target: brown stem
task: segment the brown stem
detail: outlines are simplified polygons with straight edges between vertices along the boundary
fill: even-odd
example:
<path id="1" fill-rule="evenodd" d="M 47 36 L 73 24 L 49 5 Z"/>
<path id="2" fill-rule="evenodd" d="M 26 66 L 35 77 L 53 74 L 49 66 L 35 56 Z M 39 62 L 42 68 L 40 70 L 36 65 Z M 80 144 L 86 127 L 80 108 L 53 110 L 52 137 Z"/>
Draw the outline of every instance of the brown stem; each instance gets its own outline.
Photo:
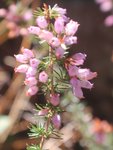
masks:
<path id="1" fill-rule="evenodd" d="M 49 47 L 49 51 L 50 63 L 50 67 L 49 65 L 50 69 L 49 74 L 50 74 L 51 80 L 51 92 L 53 95 L 54 91 L 54 87 L 53 74 L 53 61 L 52 54 L 53 56 L 53 51 L 51 47 Z"/>
<path id="2" fill-rule="evenodd" d="M 40 144 L 40 150 L 42 150 L 45 138 L 46 137 L 42 136 Z"/>
<path id="3" fill-rule="evenodd" d="M 49 102 L 50 94 L 51 92 L 53 95 L 54 91 L 54 85 L 53 81 L 54 83 L 53 76 L 53 60 L 52 55 L 53 57 L 53 51 L 51 47 L 49 47 L 49 52 L 50 64 L 48 69 L 49 75 L 51 79 L 51 84 L 50 91 L 46 96 L 46 97 Z M 52 117 L 49 117 L 46 123 L 45 128 L 45 132 L 49 131 L 48 130 L 51 118 Z M 40 146 L 41 150 L 42 150 L 45 139 L 44 135 L 43 135 L 40 142 Z"/>

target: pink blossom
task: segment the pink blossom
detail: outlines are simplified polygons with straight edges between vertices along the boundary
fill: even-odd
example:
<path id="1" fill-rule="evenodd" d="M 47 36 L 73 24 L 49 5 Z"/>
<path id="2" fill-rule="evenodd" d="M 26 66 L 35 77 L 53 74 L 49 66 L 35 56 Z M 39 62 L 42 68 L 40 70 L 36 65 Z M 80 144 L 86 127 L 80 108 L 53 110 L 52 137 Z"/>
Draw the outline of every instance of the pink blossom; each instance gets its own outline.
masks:
<path id="1" fill-rule="evenodd" d="M 91 89 L 93 86 L 93 84 L 86 80 L 80 80 L 80 84 L 82 88 Z"/>
<path id="2" fill-rule="evenodd" d="M 71 75 L 72 79 L 71 77 L 70 83 L 71 83 L 74 95 L 79 98 L 83 98 L 83 93 L 81 88 L 91 89 L 93 86 L 93 84 L 88 81 L 88 80 L 92 79 L 97 76 L 97 73 L 96 72 L 92 72 L 88 69 L 82 69 L 75 66 L 71 66 L 70 69 L 71 70 L 68 70 L 69 75 Z"/>
<path id="3" fill-rule="evenodd" d="M 68 45 L 77 44 L 77 37 L 75 36 L 69 36 L 65 38 L 65 44 Z"/>
<path id="4" fill-rule="evenodd" d="M 54 48 L 60 46 L 60 40 L 58 38 L 54 37 L 50 40 L 50 45 Z"/>
<path id="5" fill-rule="evenodd" d="M 16 59 L 16 61 L 20 62 L 21 63 L 26 63 L 28 60 L 28 58 L 22 54 L 17 54 L 19 55 L 14 55 Z"/>
<path id="6" fill-rule="evenodd" d="M 34 57 L 34 55 L 32 51 L 26 48 L 22 48 L 23 55 L 29 59 Z"/>
<path id="7" fill-rule="evenodd" d="M 70 65 L 68 68 L 68 72 L 70 77 L 72 77 L 76 76 L 77 73 L 79 68 L 78 67 L 74 65 Z"/>
<path id="8" fill-rule="evenodd" d="M 75 76 L 81 80 L 90 80 L 96 77 L 97 75 L 97 73 L 96 72 L 92 72 L 88 69 L 82 69 L 76 66 L 74 66 L 70 65 L 68 69 L 68 72 L 71 77 Z"/>
<path id="9" fill-rule="evenodd" d="M 61 125 L 61 118 L 59 114 L 55 114 L 52 118 L 52 122 L 55 128 L 59 129 Z"/>
<path id="10" fill-rule="evenodd" d="M 64 49 L 61 47 L 59 47 L 55 49 L 55 54 L 58 59 L 62 58 L 64 55 Z"/>
<path id="11" fill-rule="evenodd" d="M 45 29 L 48 25 L 48 23 L 45 17 L 46 16 L 38 16 L 36 20 L 37 25 L 41 28 Z"/>
<path id="12" fill-rule="evenodd" d="M 38 87 L 36 86 L 32 86 L 27 90 L 27 94 L 26 92 L 27 96 L 31 96 L 36 94 L 38 91 Z"/>
<path id="13" fill-rule="evenodd" d="M 31 58 L 33 59 L 30 59 L 30 66 L 36 68 L 37 68 L 40 63 L 41 62 L 37 59 L 35 58 Z"/>
<path id="14" fill-rule="evenodd" d="M 46 72 L 44 71 L 42 71 L 39 75 L 39 81 L 43 83 L 46 83 L 48 79 L 48 76 Z"/>
<path id="15" fill-rule="evenodd" d="M 21 64 L 23 65 L 19 65 L 19 66 L 15 68 L 15 72 L 26 73 L 29 67 L 29 65 L 25 64 Z"/>
<path id="16" fill-rule="evenodd" d="M 61 17 L 57 17 L 59 18 L 56 18 L 54 25 L 55 30 L 57 34 L 61 34 L 63 32 L 64 28 L 64 19 Z"/>
<path id="17" fill-rule="evenodd" d="M 35 26 L 30 26 L 28 29 L 29 33 L 37 35 L 41 34 L 40 33 L 40 28 Z"/>
<path id="18" fill-rule="evenodd" d="M 50 103 L 54 106 L 55 106 L 59 105 L 60 101 L 59 96 L 61 95 L 57 94 L 51 94 L 50 97 Z"/>
<path id="19" fill-rule="evenodd" d="M 26 73 L 26 77 L 30 77 L 35 76 L 37 72 L 36 68 L 32 67 L 29 67 Z"/>
<path id="20" fill-rule="evenodd" d="M 79 66 L 77 65 L 83 65 L 84 61 L 85 60 L 87 55 L 85 54 L 79 53 L 77 53 L 72 56 L 72 57 L 74 60 L 73 65 Z"/>
<path id="21" fill-rule="evenodd" d="M 84 80 L 90 80 L 96 77 L 97 75 L 97 73 L 96 72 L 92 72 L 88 69 L 82 69 L 80 68 L 76 70 L 76 75 L 79 79 Z"/>
<path id="22" fill-rule="evenodd" d="M 39 35 L 39 38 L 48 42 L 52 40 L 51 39 L 53 38 L 53 36 L 52 32 L 50 32 L 46 30 L 42 30 Z"/>
<path id="23" fill-rule="evenodd" d="M 66 24 L 65 30 L 66 34 L 66 35 L 71 36 L 73 36 L 77 31 L 79 26 L 78 22 L 76 22 L 72 20 L 70 20 L 70 22 Z"/>
<path id="24" fill-rule="evenodd" d="M 70 64 L 67 66 L 67 70 L 69 75 L 71 79 L 70 80 L 70 84 L 72 85 L 73 93 L 76 97 L 81 98 L 83 98 L 83 95 L 82 88 L 91 89 L 93 86 L 94 85 L 87 80 L 90 80 L 96 77 L 97 75 L 97 73 L 96 72 L 92 72 L 88 69 L 84 68 L 86 69 L 83 69 L 79 67 L 78 66 L 78 65 L 82 65 L 83 64 L 86 57 L 86 55 L 81 53 L 76 53 L 78 54 L 73 55 L 71 59 L 70 57 L 68 60 Z"/>
<path id="25" fill-rule="evenodd" d="M 54 4 L 54 8 L 53 6 L 52 10 L 57 12 L 60 16 L 64 16 L 66 13 L 66 9 L 64 9 L 60 7 L 56 4 L 55 6 Z"/>
<path id="26" fill-rule="evenodd" d="M 82 98 L 84 98 L 83 93 L 81 87 L 80 79 L 79 81 L 76 77 L 72 77 L 74 78 L 71 78 L 70 82 L 72 86 L 73 92 L 73 94 L 77 97 L 81 99 Z"/>
<path id="27" fill-rule="evenodd" d="M 106 26 L 110 26 L 109 27 L 113 25 L 113 15 L 111 15 L 107 17 L 104 22 Z"/>
<path id="28" fill-rule="evenodd" d="M 24 80 L 25 85 L 28 85 L 30 87 L 37 84 L 38 81 L 37 80 L 35 77 L 28 77 L 30 78 L 26 78 L 25 82 Z"/>

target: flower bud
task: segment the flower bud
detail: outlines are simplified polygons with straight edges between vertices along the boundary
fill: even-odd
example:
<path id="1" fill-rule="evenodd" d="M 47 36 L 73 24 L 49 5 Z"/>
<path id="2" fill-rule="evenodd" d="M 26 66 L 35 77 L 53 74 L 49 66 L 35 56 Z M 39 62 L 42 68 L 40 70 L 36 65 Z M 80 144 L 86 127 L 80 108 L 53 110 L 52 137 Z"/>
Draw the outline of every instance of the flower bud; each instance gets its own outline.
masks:
<path id="1" fill-rule="evenodd" d="M 46 83 L 48 79 L 48 76 L 46 72 L 44 71 L 42 71 L 39 75 L 39 81 L 43 83 Z"/>
<path id="2" fill-rule="evenodd" d="M 30 87 L 37 84 L 37 79 L 34 77 L 30 77 L 28 78 L 24 81 L 25 85 L 28 85 Z"/>
<path id="3" fill-rule="evenodd" d="M 25 64 L 21 64 L 23 65 L 19 65 L 16 69 L 15 67 L 15 72 L 26 73 L 29 67 L 29 66 Z"/>
<path id="4" fill-rule="evenodd" d="M 74 35 L 77 31 L 79 26 L 78 22 L 76 22 L 72 20 L 70 20 L 70 22 L 66 24 L 66 25 L 65 29 L 66 35 L 70 36 Z"/>
<path id="5" fill-rule="evenodd" d="M 38 59 L 34 58 L 32 59 L 30 59 L 30 66 L 36 68 L 37 68 L 40 63 L 40 61 Z"/>
<path id="6" fill-rule="evenodd" d="M 75 66 L 79 65 L 83 65 L 85 59 L 87 55 L 85 55 L 87 54 L 77 53 L 75 54 L 71 57 L 75 60 L 74 61 L 73 65 L 77 65 Z"/>
<path id="7" fill-rule="evenodd" d="M 62 17 L 57 17 L 59 18 L 56 18 L 54 25 L 55 30 L 57 34 L 61 34 L 63 32 L 64 28 L 64 21 Z"/>
<path id="8" fill-rule="evenodd" d="M 38 91 L 38 87 L 37 86 L 33 86 L 28 89 L 26 94 L 28 95 L 26 96 L 31 96 L 36 94 Z"/>
<path id="9" fill-rule="evenodd" d="M 16 61 L 20 62 L 21 63 L 26 63 L 28 59 L 27 58 L 27 57 L 22 54 L 17 54 L 19 55 L 14 55 L 16 59 Z"/>
<path id="10" fill-rule="evenodd" d="M 62 58 L 64 55 L 64 49 L 61 47 L 59 47 L 55 49 L 55 54 L 58 59 Z"/>
<path id="11" fill-rule="evenodd" d="M 50 40 L 50 44 L 53 48 L 61 46 L 60 45 L 60 40 L 58 38 L 54 37 Z"/>
<path id="12" fill-rule="evenodd" d="M 40 34 L 39 33 L 39 38 L 48 42 L 53 38 L 53 36 L 52 32 L 46 31 L 48 30 L 42 30 Z"/>
<path id="13" fill-rule="evenodd" d="M 23 55 L 29 59 L 34 57 L 33 51 L 30 50 L 26 48 L 22 48 Z"/>
<path id="14" fill-rule="evenodd" d="M 55 106 L 59 105 L 60 101 L 59 96 L 61 95 L 59 94 L 51 94 L 50 97 L 50 103 L 54 106 Z"/>
<path id="15" fill-rule="evenodd" d="M 75 36 L 68 36 L 70 37 L 66 37 L 65 40 L 65 44 L 68 45 L 76 44 L 77 42 L 77 37 Z"/>
<path id="16" fill-rule="evenodd" d="M 45 29 L 48 25 L 46 18 L 43 16 L 38 16 L 36 20 L 37 25 L 41 28 Z"/>
<path id="17" fill-rule="evenodd" d="M 26 73 L 26 77 L 30 77 L 35 76 L 37 72 L 36 68 L 30 67 L 29 67 Z"/>
<path id="18" fill-rule="evenodd" d="M 60 128 L 61 124 L 61 118 L 59 114 L 55 114 L 52 118 L 52 122 L 54 127 L 58 129 Z"/>
<path id="19" fill-rule="evenodd" d="M 61 16 L 65 15 L 67 10 L 62 8 L 57 5 L 56 5 L 51 9 L 55 11 Z"/>
<path id="20" fill-rule="evenodd" d="M 30 26 L 28 29 L 29 33 L 37 35 L 39 35 L 40 31 L 40 28 L 35 26 Z"/>

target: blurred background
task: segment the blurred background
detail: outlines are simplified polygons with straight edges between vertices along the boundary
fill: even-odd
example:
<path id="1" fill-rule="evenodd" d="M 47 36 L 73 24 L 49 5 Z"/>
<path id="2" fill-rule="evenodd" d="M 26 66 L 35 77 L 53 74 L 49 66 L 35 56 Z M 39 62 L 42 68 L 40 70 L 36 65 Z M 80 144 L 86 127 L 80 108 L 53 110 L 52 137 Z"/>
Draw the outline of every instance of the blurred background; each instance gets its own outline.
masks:
<path id="1" fill-rule="evenodd" d="M 76 104 L 75 108 L 72 109 L 73 111 L 64 115 L 63 125 L 64 129 L 63 132 L 68 135 L 72 132 L 70 130 L 74 131 L 74 135 L 70 135 L 69 139 L 64 140 L 64 143 L 61 143 L 57 148 L 52 150 L 57 150 L 61 149 L 68 150 L 103 150 L 107 149 L 112 150 L 113 148 L 113 136 L 112 132 L 113 116 L 113 49 L 113 26 L 106 26 L 104 21 L 107 16 L 111 15 L 112 11 L 102 12 L 100 9 L 99 5 L 96 1 L 92 0 L 39 0 L 24 0 L 20 1 L 8 0 L 1 0 L 0 3 L 0 59 L 0 144 L 0 150 L 24 150 L 26 146 L 26 143 L 31 143 L 36 141 L 34 140 L 29 140 L 27 135 L 29 123 L 30 120 L 32 123 L 32 113 L 30 112 L 31 108 L 34 108 L 34 103 L 37 102 L 37 95 L 29 99 L 25 96 L 24 92 L 25 88 L 23 84 L 23 76 L 14 73 L 14 66 L 17 65 L 13 56 L 19 52 L 22 46 L 29 48 L 33 46 L 31 37 L 27 36 L 26 28 L 30 26 L 33 23 L 32 18 L 32 13 L 38 6 L 42 6 L 43 3 L 46 3 L 52 6 L 57 3 L 61 7 L 66 8 L 68 16 L 74 20 L 78 21 L 80 25 L 79 29 L 77 33 L 78 39 L 78 44 L 71 48 L 71 54 L 78 52 L 87 53 L 87 58 L 84 65 L 85 67 L 97 72 L 98 74 L 97 78 L 93 81 L 94 83 L 94 88 L 90 91 L 84 90 L 85 99 L 81 100 L 81 102 Z M 74 120 L 69 118 L 71 112 L 75 118 L 76 125 L 72 126 L 74 124 L 68 124 Z M 10 13 L 14 14 L 18 7 L 19 11 L 16 15 L 13 15 L 13 20 Z M 38 96 L 39 102 L 43 104 L 43 97 Z M 85 126 L 78 126 L 82 123 Z M 87 114 L 84 117 L 84 111 Z M 106 140 L 105 147 L 103 144 Z M 73 96 L 68 95 L 69 98 Z M 29 18 L 27 15 L 29 12 Z M 12 7 L 8 7 L 12 5 Z M 70 106 L 71 109 L 71 103 Z"/>

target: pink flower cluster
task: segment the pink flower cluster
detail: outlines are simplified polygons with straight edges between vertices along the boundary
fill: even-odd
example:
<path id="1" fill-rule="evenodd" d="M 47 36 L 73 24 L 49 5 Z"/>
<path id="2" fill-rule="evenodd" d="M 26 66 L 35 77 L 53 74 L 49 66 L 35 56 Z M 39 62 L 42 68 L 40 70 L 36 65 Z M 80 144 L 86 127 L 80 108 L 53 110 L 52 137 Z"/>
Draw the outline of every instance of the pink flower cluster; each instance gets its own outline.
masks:
<path id="1" fill-rule="evenodd" d="M 35 95 L 38 91 L 38 85 L 37 87 L 38 82 L 46 83 L 48 78 L 48 76 L 46 72 L 44 71 L 40 72 L 39 75 L 38 74 L 38 73 L 37 69 L 40 63 L 40 60 L 36 58 L 35 58 L 34 54 L 31 50 L 23 48 L 22 51 L 23 54 L 21 54 L 15 55 L 16 60 L 21 63 L 22 63 L 22 64 L 15 68 L 15 72 L 25 73 L 24 74 L 26 75 L 24 83 L 26 84 L 24 85 L 26 85 L 30 88 L 27 91 L 27 95 L 31 95 L 29 96 Z M 37 77 L 38 76 L 38 80 Z"/>
<path id="2" fill-rule="evenodd" d="M 88 81 L 92 79 L 98 74 L 96 72 L 92 72 L 88 69 L 84 69 L 80 68 L 80 65 L 83 65 L 86 55 L 81 53 L 78 53 L 69 58 L 65 54 L 72 44 L 76 44 L 77 42 L 77 38 L 75 35 L 77 31 L 79 26 L 78 22 L 74 21 L 70 19 L 66 16 L 66 9 L 61 8 L 56 5 L 53 8 L 46 6 L 41 10 L 40 9 L 41 16 L 37 16 L 36 21 L 36 26 L 30 26 L 28 29 L 29 33 L 36 35 L 40 40 L 46 42 L 49 46 L 50 49 L 48 49 L 50 55 L 49 56 L 49 60 L 46 64 L 46 66 L 44 66 L 45 70 L 41 69 L 41 71 L 39 71 L 39 66 L 41 66 L 45 65 L 43 61 L 41 64 L 41 61 L 36 58 L 33 52 L 33 51 L 27 49 L 23 49 L 21 54 L 15 55 L 17 61 L 21 63 L 23 63 L 16 68 L 15 67 L 15 72 L 20 72 L 25 74 L 25 80 L 24 82 L 29 88 L 27 92 L 27 95 L 33 95 L 37 93 L 40 85 L 39 82 L 46 86 L 45 90 L 46 89 L 48 88 L 47 92 L 48 92 L 49 89 L 49 97 L 47 93 L 47 102 L 52 105 L 52 110 L 48 107 L 49 108 L 44 107 L 39 111 L 38 115 L 42 115 L 43 116 L 48 115 L 52 113 L 51 120 L 52 123 L 55 128 L 59 128 L 61 124 L 61 119 L 59 113 L 60 112 L 55 109 L 54 111 L 53 108 L 59 106 L 60 102 L 60 94 L 58 92 L 57 88 L 58 83 L 55 83 L 58 81 L 54 81 L 54 63 L 58 65 L 59 66 L 58 62 L 61 60 L 65 61 L 62 63 L 61 61 L 60 67 L 67 70 L 70 80 L 65 79 L 68 83 L 72 85 L 73 92 L 75 96 L 79 98 L 83 98 L 83 95 L 82 88 L 92 89 L 93 84 Z M 47 71 L 49 72 L 47 75 Z M 65 68 L 64 67 L 65 64 Z"/>
<path id="3" fill-rule="evenodd" d="M 27 34 L 28 32 L 25 26 L 28 25 L 30 25 L 30 23 L 32 20 L 33 14 L 32 16 L 32 11 L 31 9 L 24 6 L 23 6 L 22 2 L 20 2 L 16 4 L 11 4 L 8 8 L 8 10 L 3 8 L 0 9 L 0 17 L 1 17 L 5 19 L 7 23 L 6 24 L 7 29 L 9 30 L 9 35 L 8 33 L 9 38 L 13 38 L 13 37 L 21 35 L 23 36 Z M 23 24 L 25 25 L 22 25 Z"/>
<path id="4" fill-rule="evenodd" d="M 90 80 L 97 76 L 97 73 L 96 72 L 92 72 L 88 69 L 85 68 L 85 69 L 79 67 L 81 64 L 82 66 L 86 57 L 86 55 L 81 53 L 76 53 L 76 54 L 71 57 L 73 58 L 68 58 L 66 62 L 66 68 L 70 77 L 70 84 L 72 85 L 73 93 L 76 97 L 81 98 L 83 98 L 83 95 L 82 88 L 91 89 L 93 86 L 94 85 L 87 80 Z"/>
<path id="5" fill-rule="evenodd" d="M 98 3 L 100 5 L 100 9 L 104 12 L 108 12 L 109 11 L 110 12 L 111 10 L 111 15 L 110 15 L 106 18 L 104 22 L 106 26 L 112 26 L 113 24 L 113 12 L 112 14 L 113 10 L 113 1 L 111 0 L 95 0 L 97 4 Z"/>
<path id="6" fill-rule="evenodd" d="M 76 44 L 77 42 L 77 38 L 78 37 L 74 36 L 77 31 L 79 26 L 78 22 L 72 21 L 74 20 L 70 20 L 64 15 L 66 14 L 66 10 L 61 8 L 57 6 L 57 7 L 55 6 L 50 10 L 50 15 L 51 13 L 51 12 L 56 11 L 57 13 L 57 14 L 54 18 L 53 28 L 53 32 L 47 29 L 51 27 L 51 24 L 49 24 L 51 16 L 49 16 L 49 22 L 48 19 L 46 16 L 39 16 L 36 18 L 36 22 L 37 26 L 30 26 L 28 29 L 28 30 L 31 34 L 35 34 L 36 35 L 42 40 L 46 41 L 50 47 L 51 46 L 53 50 L 54 48 L 54 53 L 58 59 L 63 57 L 66 50 L 67 49 L 73 44 Z"/>

